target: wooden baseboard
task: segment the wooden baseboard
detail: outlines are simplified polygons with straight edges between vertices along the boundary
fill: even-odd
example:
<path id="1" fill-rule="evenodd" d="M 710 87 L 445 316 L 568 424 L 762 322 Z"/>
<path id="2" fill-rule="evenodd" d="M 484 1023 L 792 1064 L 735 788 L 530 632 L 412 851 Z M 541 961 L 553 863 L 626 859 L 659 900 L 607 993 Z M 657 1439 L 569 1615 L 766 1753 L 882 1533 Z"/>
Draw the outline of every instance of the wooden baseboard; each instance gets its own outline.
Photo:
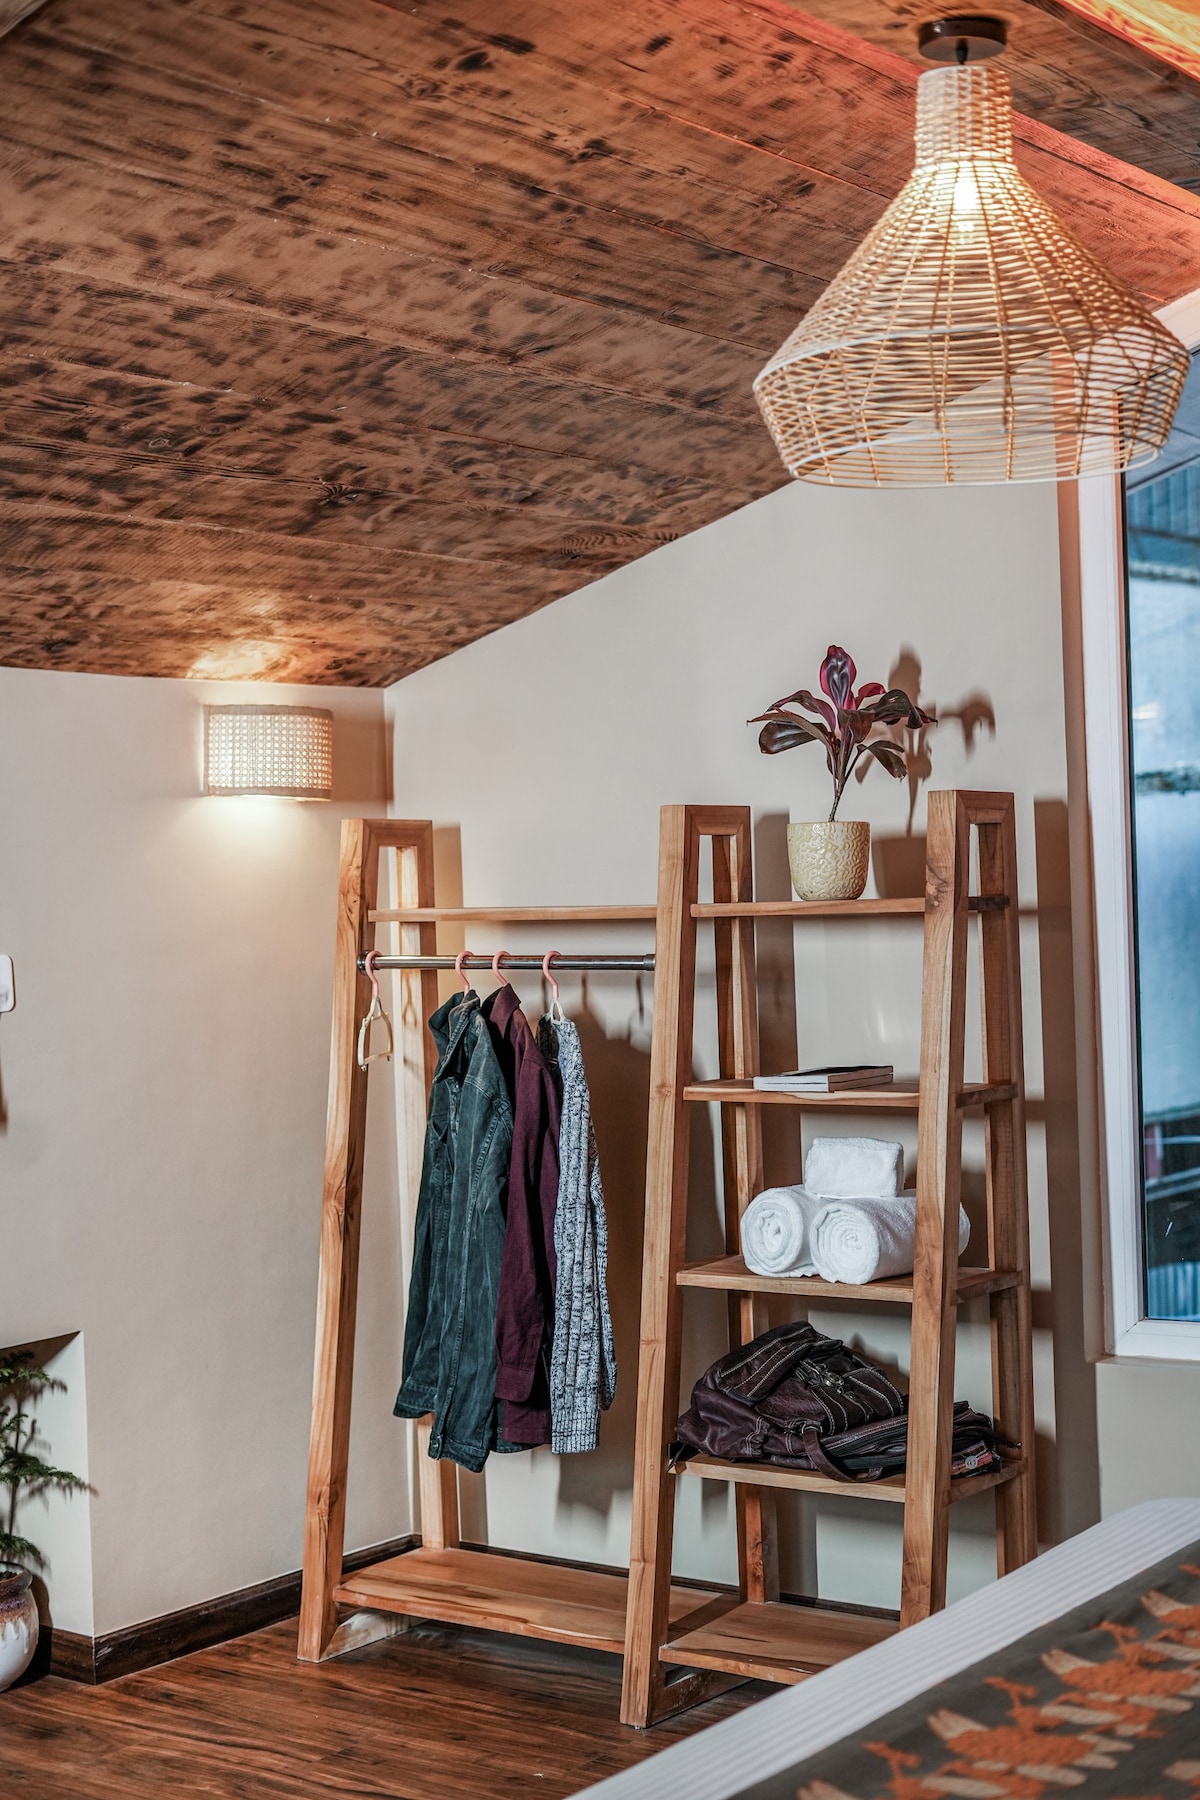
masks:
<path id="1" fill-rule="evenodd" d="M 279 1622 L 299 1612 L 301 1577 L 299 1571 L 95 1638 L 45 1627 L 38 1657 L 53 1675 L 90 1684 L 106 1682 L 216 1645 Z M 345 1556 L 343 1567 L 346 1573 L 411 1549 L 420 1541 L 411 1534 Z"/>

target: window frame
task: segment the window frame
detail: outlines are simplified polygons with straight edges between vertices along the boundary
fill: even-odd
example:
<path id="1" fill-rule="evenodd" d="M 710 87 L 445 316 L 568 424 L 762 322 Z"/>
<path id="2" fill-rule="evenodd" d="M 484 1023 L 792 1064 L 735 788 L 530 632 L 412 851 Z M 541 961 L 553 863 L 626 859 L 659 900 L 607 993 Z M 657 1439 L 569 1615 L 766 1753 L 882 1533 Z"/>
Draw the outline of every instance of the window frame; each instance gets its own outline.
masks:
<path id="1" fill-rule="evenodd" d="M 1101 1157 L 1105 1251 L 1105 1348 L 1113 1358 L 1200 1361 L 1200 1322 L 1149 1319 L 1145 1315 L 1141 1116 L 1137 1041 L 1132 819 L 1127 642 L 1127 593 L 1122 484 L 1120 477 L 1092 477 L 1078 482 L 1079 569 L 1084 677 L 1084 718 L 1091 839 L 1099 1046 Z M 1158 312 L 1158 317 L 1192 350 L 1200 349 L 1200 289 Z"/>

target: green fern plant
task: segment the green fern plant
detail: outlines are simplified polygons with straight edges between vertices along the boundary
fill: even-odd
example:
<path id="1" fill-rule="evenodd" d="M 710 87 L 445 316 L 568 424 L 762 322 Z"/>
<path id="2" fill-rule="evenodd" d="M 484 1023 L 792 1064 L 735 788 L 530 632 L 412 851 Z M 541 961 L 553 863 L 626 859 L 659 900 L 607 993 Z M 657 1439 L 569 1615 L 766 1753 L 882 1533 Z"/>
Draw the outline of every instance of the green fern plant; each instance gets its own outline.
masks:
<path id="1" fill-rule="evenodd" d="M 29 1351 L 0 1351 L 0 1493 L 7 1489 L 7 1498 L 0 1501 L 0 1564 L 43 1567 L 46 1559 L 36 1545 L 16 1532 L 19 1499 L 23 1496 L 35 1497 L 53 1490 L 74 1492 L 87 1490 L 87 1482 L 73 1473 L 52 1466 L 35 1453 L 38 1440 L 37 1420 L 30 1408 L 40 1394 L 65 1390 L 65 1384 L 50 1375 Z"/>

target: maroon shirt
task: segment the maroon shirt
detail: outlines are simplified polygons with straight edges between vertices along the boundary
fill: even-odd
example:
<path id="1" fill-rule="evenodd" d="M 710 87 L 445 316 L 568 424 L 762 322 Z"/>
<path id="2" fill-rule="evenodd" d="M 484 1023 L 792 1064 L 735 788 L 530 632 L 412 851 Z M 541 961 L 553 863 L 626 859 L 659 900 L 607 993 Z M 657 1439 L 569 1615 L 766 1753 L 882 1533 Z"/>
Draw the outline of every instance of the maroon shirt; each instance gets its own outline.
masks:
<path id="1" fill-rule="evenodd" d="M 497 1369 L 496 1394 L 503 1404 L 502 1432 L 506 1442 L 531 1446 L 550 1443 L 549 1352 L 553 1327 L 555 1270 L 554 1227 L 559 1181 L 560 1098 L 554 1074 L 539 1048 L 511 985 L 503 985 L 481 1007 L 513 1102 L 513 1131 L 504 1244 L 496 1314 Z"/>

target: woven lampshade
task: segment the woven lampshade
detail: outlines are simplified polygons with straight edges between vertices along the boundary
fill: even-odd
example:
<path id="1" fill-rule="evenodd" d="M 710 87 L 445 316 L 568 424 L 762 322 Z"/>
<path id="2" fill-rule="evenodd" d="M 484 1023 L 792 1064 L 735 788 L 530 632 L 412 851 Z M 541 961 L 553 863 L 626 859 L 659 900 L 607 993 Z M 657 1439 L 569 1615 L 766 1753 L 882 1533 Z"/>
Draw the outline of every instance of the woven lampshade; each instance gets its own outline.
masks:
<path id="1" fill-rule="evenodd" d="M 212 796 L 261 795 L 328 801 L 332 793 L 332 712 L 326 709 L 288 706 L 233 705 L 205 707 L 204 792 Z"/>
<path id="2" fill-rule="evenodd" d="M 843 486 L 909 486 L 1054 479 L 1118 470 L 1151 460 L 1167 437 L 1187 372 L 1188 353 L 1131 292 L 1107 273 L 1018 173 L 1012 154 L 1010 87 L 1004 74 L 988 64 L 931 69 L 919 78 L 915 168 L 905 187 L 754 383 L 757 401 L 788 469 L 797 478 Z"/>

